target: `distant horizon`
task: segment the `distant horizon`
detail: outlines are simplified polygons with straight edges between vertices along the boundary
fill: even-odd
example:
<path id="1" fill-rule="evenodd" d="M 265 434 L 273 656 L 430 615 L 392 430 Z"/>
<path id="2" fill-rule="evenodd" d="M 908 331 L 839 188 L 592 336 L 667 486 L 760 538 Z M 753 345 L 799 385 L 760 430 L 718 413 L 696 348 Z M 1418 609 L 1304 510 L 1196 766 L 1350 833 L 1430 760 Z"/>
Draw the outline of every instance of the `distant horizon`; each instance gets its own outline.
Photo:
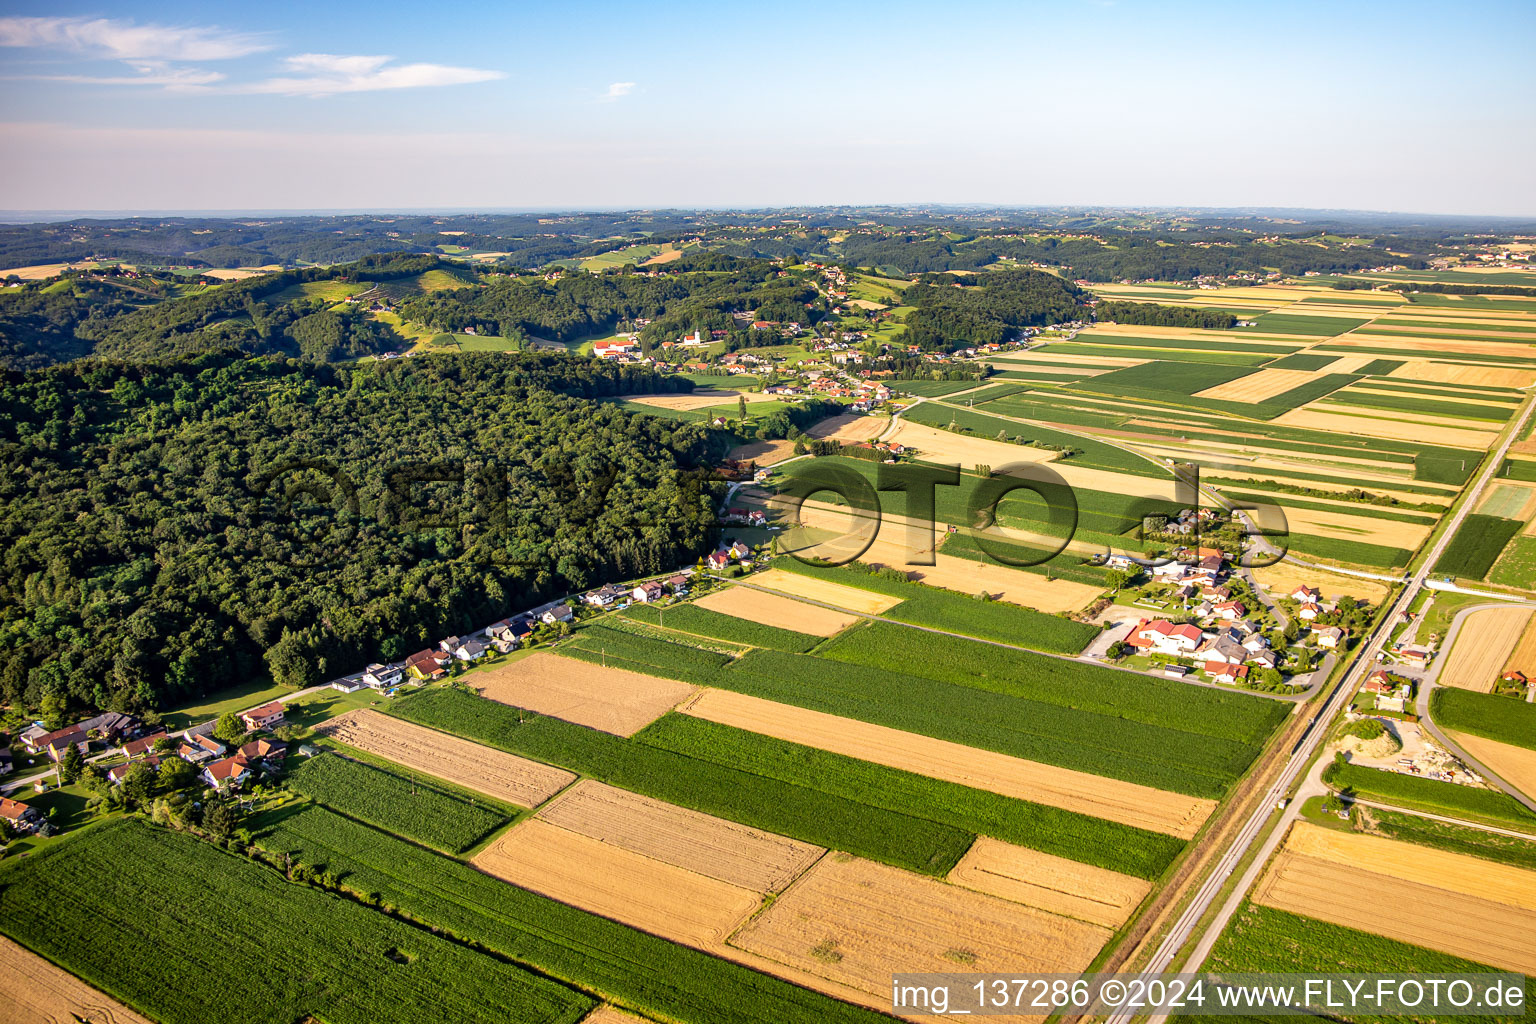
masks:
<path id="1" fill-rule="evenodd" d="M 1430 219 L 1464 222 L 1529 221 L 1536 230 L 1536 213 L 1461 213 L 1423 210 L 1259 205 L 1205 205 L 1138 203 L 1012 203 L 945 200 L 922 202 L 845 202 L 766 204 L 737 203 L 681 205 L 677 204 L 651 204 L 410 206 L 197 208 L 34 208 L 0 209 L 0 224 L 33 224 L 88 219 L 284 217 L 447 216 L 637 213 L 645 212 L 756 213 L 772 214 L 791 211 L 882 210 L 1026 211 L 1065 210 L 1233 215 L 1258 217 L 1276 215 Z"/>

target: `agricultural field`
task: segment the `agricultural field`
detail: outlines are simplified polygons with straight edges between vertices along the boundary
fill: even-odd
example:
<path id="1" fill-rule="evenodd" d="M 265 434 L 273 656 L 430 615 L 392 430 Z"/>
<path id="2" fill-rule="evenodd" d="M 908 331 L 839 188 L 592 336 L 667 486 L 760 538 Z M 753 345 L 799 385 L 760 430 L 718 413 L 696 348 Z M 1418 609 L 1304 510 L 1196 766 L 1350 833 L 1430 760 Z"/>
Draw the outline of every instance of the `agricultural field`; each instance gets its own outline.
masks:
<path id="1" fill-rule="evenodd" d="M 472 686 L 485 698 L 627 737 L 645 727 L 695 691 L 686 683 L 616 667 L 596 666 L 542 651 L 506 665 L 472 676 Z"/>
<path id="2" fill-rule="evenodd" d="M 132 1008 L 162 1023 L 291 1021 L 312 1017 L 340 1024 L 370 1024 L 389 1019 L 448 1021 L 482 1019 L 487 1013 L 506 1020 L 575 1024 L 596 1002 L 583 993 L 393 919 L 357 903 L 289 882 L 281 874 L 183 834 L 161 831 L 140 820 L 120 818 L 0 867 L 0 925 L 11 937 Z M 232 979 L 283 977 L 284 984 L 231 984 Z M 124 955 L 125 948 L 154 949 L 154 955 Z"/>
<path id="3" fill-rule="evenodd" d="M 830 604 L 866 615 L 879 614 L 899 604 L 900 599 L 845 585 L 814 578 L 782 569 L 771 569 L 753 576 L 751 581 L 754 586 L 825 604 Z"/>
<path id="4" fill-rule="evenodd" d="M 1152 888 L 1143 880 L 981 836 L 947 878 L 952 883 L 1015 902 L 1115 929 L 1126 922 Z"/>
<path id="5" fill-rule="evenodd" d="M 1489 608 L 1470 613 L 1464 618 L 1437 681 L 1445 685 L 1483 693 L 1491 691 L 1533 618 L 1533 611 L 1528 608 L 1515 606 Z"/>
<path id="6" fill-rule="evenodd" d="M 462 852 L 511 820 L 511 815 L 487 803 L 472 803 L 453 794 L 336 754 L 312 757 L 286 777 L 286 786 L 320 803 L 380 828 L 451 854 Z"/>
<path id="7" fill-rule="evenodd" d="M 6 1008 L 0 1018 L 15 1024 L 25 1024 L 79 1021 L 89 1024 L 152 1024 L 149 1019 L 125 1007 L 56 966 L 8 939 L 0 935 L 0 1004 Z"/>
<path id="8" fill-rule="evenodd" d="M 832 636 L 861 619 L 857 616 L 844 615 L 788 598 L 740 587 L 731 587 L 697 600 L 694 604 L 703 609 L 782 630 L 823 637 Z M 765 643 L 756 646 L 778 647 L 778 644 Z"/>
<path id="9" fill-rule="evenodd" d="M 535 807 L 576 779 L 572 773 L 422 727 L 370 709 L 361 709 L 327 721 L 316 729 L 317 734 L 484 795 L 522 807 Z"/>
<path id="10" fill-rule="evenodd" d="M 1522 528 L 1522 522 L 1474 512 L 1466 517 L 1457 533 L 1435 564 L 1433 570 L 1437 575 L 1481 579 L 1488 573 L 1506 545 Z"/>
<path id="11" fill-rule="evenodd" d="M 1360 834 L 1346 833 L 1298 822 L 1251 896 L 1256 903 L 1466 958 L 1475 958 L 1506 970 L 1536 975 L 1536 873 L 1451 852 Z M 1371 901 L 1357 898 L 1364 891 L 1373 893 Z"/>
<path id="12" fill-rule="evenodd" d="M 1431 696 L 1431 717 L 1446 729 L 1485 737 L 1489 739 L 1536 749 L 1536 705 L 1522 699 L 1453 689 L 1436 689 Z"/>
<path id="13" fill-rule="evenodd" d="M 1536 748 L 1531 744 L 1536 742 L 1536 734 L 1527 730 L 1522 737 L 1526 742 L 1522 744 L 1503 742 L 1470 733 L 1448 730 L 1447 735 L 1464 750 L 1517 790 L 1529 796 L 1536 795 Z"/>
<path id="14" fill-rule="evenodd" d="M 1527 832 L 1536 831 L 1536 815 L 1502 791 L 1478 788 L 1354 765 L 1345 765 L 1336 769 L 1330 766 L 1327 779 L 1335 788 L 1351 790 L 1362 798 L 1383 801 L 1396 805 L 1465 819 L 1492 823 Z"/>

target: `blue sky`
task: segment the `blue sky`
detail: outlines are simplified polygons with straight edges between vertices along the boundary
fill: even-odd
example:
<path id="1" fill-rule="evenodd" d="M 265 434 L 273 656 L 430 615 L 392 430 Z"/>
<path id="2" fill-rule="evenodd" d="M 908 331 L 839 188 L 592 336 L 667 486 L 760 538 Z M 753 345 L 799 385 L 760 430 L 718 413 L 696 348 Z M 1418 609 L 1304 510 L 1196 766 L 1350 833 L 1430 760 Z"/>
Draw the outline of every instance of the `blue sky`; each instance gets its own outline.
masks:
<path id="1" fill-rule="evenodd" d="M 458 4 L 318 2 L 247 5 L 168 3 L 89 6 L 0 2 L 0 177 L 10 209 L 322 209 L 720 206 L 932 202 L 1133 205 L 1258 205 L 1536 216 L 1536 3 L 1445 4 L 1397 3 L 1195 4 L 1076 0 L 1046 3 Z"/>

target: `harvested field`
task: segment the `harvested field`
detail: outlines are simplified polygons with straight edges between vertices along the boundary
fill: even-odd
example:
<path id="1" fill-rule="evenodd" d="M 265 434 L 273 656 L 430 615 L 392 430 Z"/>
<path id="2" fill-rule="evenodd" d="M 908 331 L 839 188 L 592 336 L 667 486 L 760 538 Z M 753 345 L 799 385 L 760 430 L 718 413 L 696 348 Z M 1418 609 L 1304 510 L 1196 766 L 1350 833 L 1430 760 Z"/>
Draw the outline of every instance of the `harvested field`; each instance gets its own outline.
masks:
<path id="1" fill-rule="evenodd" d="M 1108 929 L 1053 915 L 872 862 L 836 854 L 824 858 L 763 913 L 746 925 L 731 941 L 734 946 L 876 996 L 889 996 L 891 975 L 896 972 L 987 971 L 1076 972 L 1086 967 L 1111 935 Z"/>
<path id="2" fill-rule="evenodd" d="M 704 689 L 677 710 L 695 717 L 925 776 L 1185 838 L 1192 837 L 1217 804 L 1213 801 L 1068 769 L 730 691 Z"/>
<path id="3" fill-rule="evenodd" d="M 1283 851 L 1253 892 L 1255 903 L 1523 973 L 1536 972 L 1536 912 L 1450 891 L 1327 860 Z M 1491 863 L 1464 858 L 1479 866 Z"/>
<path id="4" fill-rule="evenodd" d="M 1142 359 L 1104 355 L 1093 355 L 1053 353 L 1043 349 L 1003 356 L 993 356 L 993 360 L 1006 361 L 1012 363 L 1038 362 L 1045 363 L 1058 362 L 1095 364 L 1107 369 L 1138 365 L 1146 361 Z"/>
<path id="5" fill-rule="evenodd" d="M 1355 356 L 1341 356 L 1325 366 L 1320 368 L 1318 372 L 1331 373 L 1353 373 L 1379 358 L 1372 355 L 1357 355 Z"/>
<path id="6" fill-rule="evenodd" d="M 682 682 L 568 658 L 549 652 L 538 652 L 511 664 L 473 676 L 473 684 L 482 697 L 622 736 L 630 736 L 655 720 L 691 694 L 695 688 Z"/>
<path id="7" fill-rule="evenodd" d="M 672 940 L 698 946 L 718 945 L 760 904 L 762 897 L 757 892 L 704 876 L 568 830 L 534 817 L 515 825 L 471 861 L 476 868 L 488 874 L 563 902 Z"/>
<path id="8" fill-rule="evenodd" d="M 946 878 L 952 883 L 1015 902 L 1115 929 L 1125 922 L 1150 890 L 1151 882 L 981 836 Z"/>
<path id="9" fill-rule="evenodd" d="M 831 636 L 860 620 L 859 616 L 839 613 L 792 599 L 735 585 L 695 601 L 698 606 L 709 610 L 775 627 L 818 636 Z"/>
<path id="10" fill-rule="evenodd" d="M 926 461 L 957 462 L 965 469 L 978 464 L 987 464 L 996 468 L 1012 463 L 1049 461 L 1060 454 L 1052 450 L 975 437 L 933 427 L 903 419 L 893 434 L 885 440 L 914 448 Z"/>
<path id="11" fill-rule="evenodd" d="M 751 577 L 752 585 L 796 597 L 800 597 L 867 614 L 879 614 L 900 603 L 898 598 L 823 581 L 777 569 L 772 569 Z"/>
<path id="12" fill-rule="evenodd" d="M 1331 511 L 1286 506 L 1283 511 L 1292 532 L 1348 540 L 1354 540 L 1412 550 L 1416 548 L 1433 529 L 1430 525 L 1395 521 Z"/>
<path id="13" fill-rule="evenodd" d="M 842 414 L 822 420 L 807 429 L 805 433 L 812 438 L 850 443 L 871 440 L 880 434 L 890 423 L 889 418 L 850 414 Z"/>
<path id="14" fill-rule="evenodd" d="M 630 1014 L 607 1004 L 601 1004 L 581 1020 L 580 1024 L 644 1024 L 644 1019 Z"/>
<path id="15" fill-rule="evenodd" d="M 1433 361 L 1413 360 L 1391 372 L 1388 376 L 1441 382 L 1445 383 L 1524 388 L 1536 382 L 1536 370 L 1509 368 L 1475 366 Z"/>
<path id="16" fill-rule="evenodd" d="M 683 249 L 672 249 L 654 255 L 643 261 L 639 266 L 652 266 L 672 262 L 681 258 L 684 254 Z"/>
<path id="17" fill-rule="evenodd" d="M 736 402 L 739 395 L 744 395 L 749 403 L 773 400 L 774 396 L 768 395 L 758 392 L 702 390 L 696 390 L 690 393 L 685 393 L 629 396 L 628 400 L 639 404 L 674 410 L 695 410 Z"/>
<path id="18" fill-rule="evenodd" d="M 1316 372 L 1301 370 L 1263 369 L 1246 376 L 1197 392 L 1193 397 L 1213 400 L 1250 403 L 1258 403 L 1308 383 L 1320 376 Z"/>
<path id="19" fill-rule="evenodd" d="M 1469 754 L 1495 773 L 1506 782 L 1528 796 L 1536 796 L 1536 750 L 1460 732 L 1448 732 L 1449 736 Z"/>
<path id="20" fill-rule="evenodd" d="M 755 462 L 759 466 L 771 466 L 790 458 L 794 455 L 794 442 L 787 440 L 773 440 L 771 441 L 756 441 L 735 447 L 728 453 L 728 457 L 735 460 Z"/>
<path id="21" fill-rule="evenodd" d="M 63 1024 L 81 1020 L 90 1024 L 152 1024 L 148 1019 L 125 1007 L 39 956 L 0 935 L 0 1021 L 4 1024 Z"/>
<path id="22" fill-rule="evenodd" d="M 1474 406 L 1507 414 L 1512 407 L 1509 403 L 1497 399 L 1477 397 L 1483 393 L 1449 389 L 1438 389 L 1415 383 L 1418 396 L 1431 400 L 1453 402 L 1460 406 Z M 1352 397 L 1386 397 L 1401 398 L 1405 394 L 1384 381 L 1373 381 L 1354 385 L 1334 393 L 1331 399 L 1348 402 Z"/>
<path id="23" fill-rule="evenodd" d="M 369 709 L 361 709 L 333 718 L 317 727 L 316 733 L 493 798 L 524 807 L 535 807 L 576 779 L 572 773 L 385 715 Z"/>
<path id="24" fill-rule="evenodd" d="M 1529 345 L 1512 342 L 1454 340 L 1446 336 L 1422 338 L 1401 336 L 1396 334 L 1371 334 L 1364 328 L 1345 338 L 1334 339 L 1328 344 L 1349 347 L 1393 347 L 1408 355 L 1416 353 L 1452 353 L 1468 356 L 1471 363 L 1480 357 L 1498 357 L 1531 358 L 1534 352 Z"/>
<path id="25" fill-rule="evenodd" d="M 1527 608 L 1515 606 L 1485 609 L 1471 613 L 1464 619 L 1438 680 L 1441 684 L 1482 692 L 1489 692 L 1533 618 L 1533 612 Z"/>
<path id="26" fill-rule="evenodd" d="M 581 781 L 537 811 L 538 817 L 564 829 L 706 877 L 762 893 L 779 892 L 824 854 L 824 848 L 615 788 L 590 779 Z"/>
<path id="27" fill-rule="evenodd" d="M 1526 674 L 1528 678 L 1536 678 L 1536 615 L 1533 615 L 1520 639 L 1515 645 L 1502 670 L 1516 670 Z"/>
<path id="28" fill-rule="evenodd" d="M 1497 436 L 1497 431 L 1480 430 L 1462 427 L 1452 427 L 1422 422 L 1423 416 L 1385 413 L 1381 416 L 1332 413 L 1321 411 L 1309 406 L 1289 411 L 1272 421 L 1278 425 L 1444 445 L 1482 450 L 1490 446 Z"/>
<path id="29" fill-rule="evenodd" d="M 1300 566 L 1284 558 L 1275 565 L 1251 570 L 1252 575 L 1272 597 L 1286 596 L 1301 584 L 1322 590 L 1325 600 L 1334 601 L 1346 594 L 1379 605 L 1388 593 L 1387 584 L 1377 581 L 1331 573 Z"/>

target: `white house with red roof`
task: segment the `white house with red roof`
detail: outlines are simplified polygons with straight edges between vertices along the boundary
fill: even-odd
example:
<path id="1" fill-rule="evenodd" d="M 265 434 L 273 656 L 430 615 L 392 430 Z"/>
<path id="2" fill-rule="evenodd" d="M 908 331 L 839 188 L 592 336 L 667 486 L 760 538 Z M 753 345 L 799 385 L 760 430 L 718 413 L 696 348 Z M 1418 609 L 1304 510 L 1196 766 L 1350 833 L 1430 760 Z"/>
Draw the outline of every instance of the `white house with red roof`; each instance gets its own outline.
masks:
<path id="1" fill-rule="evenodd" d="M 1166 620 L 1144 620 L 1137 624 L 1125 641 L 1128 646 L 1146 651 L 1171 655 L 1186 655 L 1196 650 L 1203 640 L 1203 633 L 1198 627 L 1191 624 L 1175 625 Z"/>
<path id="2" fill-rule="evenodd" d="M 279 701 L 274 701 L 241 713 L 239 717 L 249 730 L 269 729 L 284 723 L 284 705 Z"/>
<path id="3" fill-rule="evenodd" d="M 1302 604 L 1317 604 L 1320 600 L 1321 594 L 1319 589 L 1308 587 L 1304 585 L 1299 585 L 1288 595 Z"/>

